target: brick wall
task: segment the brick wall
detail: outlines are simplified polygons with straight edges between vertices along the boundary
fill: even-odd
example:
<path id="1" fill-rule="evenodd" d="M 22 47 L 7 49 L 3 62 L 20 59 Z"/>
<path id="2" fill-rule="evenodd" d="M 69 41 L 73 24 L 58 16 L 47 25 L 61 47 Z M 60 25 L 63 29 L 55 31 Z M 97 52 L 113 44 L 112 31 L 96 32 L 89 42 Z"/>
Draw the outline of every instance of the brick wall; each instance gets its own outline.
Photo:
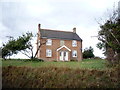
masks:
<path id="1" fill-rule="evenodd" d="M 58 39 L 52 39 L 52 45 L 50 46 L 45 45 L 47 44 L 42 45 L 37 56 L 37 57 L 48 61 L 57 60 L 57 58 L 59 55 L 60 54 L 57 55 L 57 49 L 61 47 L 60 44 L 60 40 Z M 72 40 L 64 40 L 64 45 L 68 47 L 70 50 L 71 48 L 71 52 L 69 52 L 69 59 L 72 60 L 78 60 L 78 61 L 82 60 L 82 51 L 81 50 L 82 46 L 82 42 L 81 41 L 77 41 L 77 47 L 72 47 Z M 51 49 L 52 51 L 52 57 L 46 57 L 46 49 Z M 75 50 L 77 51 L 77 58 L 73 58 L 72 55 L 72 51 Z M 47 39 L 42 39 L 40 40 L 44 41 Z"/>

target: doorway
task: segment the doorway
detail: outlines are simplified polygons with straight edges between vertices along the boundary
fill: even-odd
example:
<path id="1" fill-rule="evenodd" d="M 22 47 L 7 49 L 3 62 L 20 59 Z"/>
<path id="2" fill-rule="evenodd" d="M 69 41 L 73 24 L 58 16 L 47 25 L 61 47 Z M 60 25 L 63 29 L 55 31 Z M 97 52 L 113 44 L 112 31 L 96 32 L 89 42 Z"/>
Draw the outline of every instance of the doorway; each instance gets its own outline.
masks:
<path id="1" fill-rule="evenodd" d="M 68 61 L 68 52 L 66 51 L 60 51 L 60 61 Z"/>

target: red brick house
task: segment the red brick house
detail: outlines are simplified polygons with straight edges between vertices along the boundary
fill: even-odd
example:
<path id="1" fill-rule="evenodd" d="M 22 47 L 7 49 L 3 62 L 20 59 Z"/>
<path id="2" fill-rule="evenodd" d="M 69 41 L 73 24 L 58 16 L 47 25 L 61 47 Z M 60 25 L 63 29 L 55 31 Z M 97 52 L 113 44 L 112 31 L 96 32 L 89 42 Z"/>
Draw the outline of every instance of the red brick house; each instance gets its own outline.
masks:
<path id="1" fill-rule="evenodd" d="M 82 60 L 82 40 L 76 33 L 76 28 L 73 28 L 73 32 L 63 31 L 54 30 L 46 29 L 41 29 L 40 25 L 41 26 L 39 23 L 38 28 L 37 44 L 37 49 L 41 43 L 42 44 L 38 52 L 37 57 L 37 58 L 42 59 L 46 61 L 66 61 L 75 60 L 79 61 Z"/>

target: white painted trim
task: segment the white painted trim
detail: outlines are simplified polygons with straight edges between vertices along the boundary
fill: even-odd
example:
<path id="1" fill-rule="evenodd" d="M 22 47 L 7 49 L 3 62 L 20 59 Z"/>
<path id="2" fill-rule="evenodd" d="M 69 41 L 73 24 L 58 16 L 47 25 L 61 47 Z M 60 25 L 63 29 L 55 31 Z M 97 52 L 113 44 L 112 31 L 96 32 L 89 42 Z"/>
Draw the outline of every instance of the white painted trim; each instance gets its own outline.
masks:
<path id="1" fill-rule="evenodd" d="M 69 51 L 72 51 L 66 46 L 64 45 L 57 49 L 57 51 L 58 51 L 63 48 L 65 48 Z"/>

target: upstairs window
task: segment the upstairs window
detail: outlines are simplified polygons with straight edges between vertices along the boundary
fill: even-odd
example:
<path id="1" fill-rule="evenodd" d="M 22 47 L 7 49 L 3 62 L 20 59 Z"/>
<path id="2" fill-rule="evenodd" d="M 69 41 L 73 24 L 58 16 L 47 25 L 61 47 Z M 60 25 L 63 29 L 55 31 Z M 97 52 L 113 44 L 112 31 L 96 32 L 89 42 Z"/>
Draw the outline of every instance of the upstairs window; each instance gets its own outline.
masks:
<path id="1" fill-rule="evenodd" d="M 46 45 L 50 45 L 48 46 L 52 45 L 52 40 L 51 39 L 47 39 L 46 44 Z"/>
<path id="2" fill-rule="evenodd" d="M 74 50 L 72 52 L 72 57 L 77 57 L 77 52 L 78 51 Z"/>
<path id="3" fill-rule="evenodd" d="M 77 47 L 77 41 L 75 40 L 72 41 L 72 46 L 75 47 Z"/>
<path id="4" fill-rule="evenodd" d="M 64 40 L 60 40 L 60 46 L 63 46 L 64 44 Z"/>
<path id="5" fill-rule="evenodd" d="M 48 49 L 46 51 L 46 57 L 52 57 L 52 50 Z"/>

